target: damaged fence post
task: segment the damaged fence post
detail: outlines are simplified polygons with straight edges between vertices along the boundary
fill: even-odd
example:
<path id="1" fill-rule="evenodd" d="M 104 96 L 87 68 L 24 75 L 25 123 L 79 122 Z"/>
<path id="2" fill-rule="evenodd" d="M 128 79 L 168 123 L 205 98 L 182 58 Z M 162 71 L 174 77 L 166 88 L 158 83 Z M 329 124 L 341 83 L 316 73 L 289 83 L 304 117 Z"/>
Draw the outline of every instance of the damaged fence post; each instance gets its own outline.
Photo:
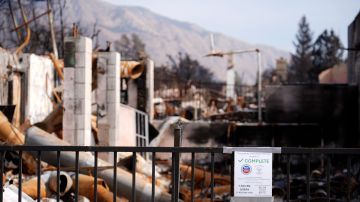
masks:
<path id="1" fill-rule="evenodd" d="M 179 178 L 180 180 L 179 172 L 180 166 L 179 168 L 180 160 L 180 153 L 177 151 L 173 151 L 173 187 L 172 185 L 173 193 L 173 197 L 172 195 L 173 201 L 178 201 L 179 195 L 179 191 L 180 183 Z M 182 130 L 183 126 L 180 119 L 175 123 L 174 130 L 174 147 L 176 148 L 181 147 L 182 139 Z"/>

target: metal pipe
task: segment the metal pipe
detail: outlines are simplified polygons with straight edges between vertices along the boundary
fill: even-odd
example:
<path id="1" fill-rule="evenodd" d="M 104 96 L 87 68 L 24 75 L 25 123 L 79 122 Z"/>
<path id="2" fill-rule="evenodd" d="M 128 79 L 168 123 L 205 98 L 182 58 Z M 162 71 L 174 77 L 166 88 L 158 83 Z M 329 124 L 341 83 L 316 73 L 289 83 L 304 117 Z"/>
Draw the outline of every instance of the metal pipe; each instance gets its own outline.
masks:
<path id="1" fill-rule="evenodd" d="M 57 55 L 55 55 L 52 53 L 50 53 L 49 56 L 54 65 L 54 67 L 58 75 L 63 82 L 64 78 L 64 75 L 62 69 L 64 66 L 63 62 L 59 61 L 56 56 Z"/>
<path id="2" fill-rule="evenodd" d="M 35 199 L 39 199 L 45 197 L 46 197 L 46 187 L 44 182 L 40 179 L 39 183 L 38 181 L 39 177 L 35 177 L 23 183 L 22 187 L 22 191 L 32 198 Z"/>
<path id="3" fill-rule="evenodd" d="M 100 179 L 96 179 L 96 182 L 94 177 L 86 175 L 81 174 L 80 173 L 78 177 L 79 179 L 79 189 L 78 194 L 87 198 L 91 201 L 94 202 L 98 201 L 102 202 L 120 202 L 120 198 L 116 197 L 114 201 L 113 200 L 113 194 L 109 189 L 104 180 Z M 76 189 L 74 185 L 73 184 L 72 189 L 72 190 Z M 72 179 L 75 180 L 75 176 L 72 176 Z"/>
<path id="4" fill-rule="evenodd" d="M 257 55 L 258 77 L 258 122 L 261 123 L 262 121 L 262 104 L 261 100 L 262 94 L 262 80 L 261 76 L 262 72 L 261 63 L 261 54 L 259 49 L 256 49 Z"/>
<path id="5" fill-rule="evenodd" d="M 24 144 L 25 140 L 25 135 L 24 137 L 23 133 L 19 132 L 18 129 L 11 124 L 3 113 L 0 110 L 0 141 L 5 142 L 11 145 L 20 145 Z M 27 169 L 28 174 L 29 173 L 35 173 L 36 163 L 36 161 L 33 156 L 32 156 L 26 152 L 24 152 L 21 158 L 25 161 L 23 163 Z"/>
<path id="6" fill-rule="evenodd" d="M 27 23 L 27 18 L 25 14 L 24 10 L 21 3 L 21 0 L 18 0 L 18 2 L 22 15 L 22 17 L 24 21 L 25 24 L 26 22 L 26 36 L 24 42 L 16 49 L 15 54 L 18 54 L 29 44 L 31 35 L 31 31 L 29 25 Z"/>
<path id="7" fill-rule="evenodd" d="M 52 146 L 60 146 L 58 145 L 66 146 L 70 146 L 70 144 L 56 137 L 51 135 L 44 131 L 38 128 L 33 126 L 27 130 L 25 142 L 25 145 L 40 146 L 45 146 L 43 145 Z M 132 175 L 128 172 L 120 168 L 117 168 L 116 185 L 117 189 L 116 191 L 118 196 L 122 195 L 129 199 L 131 198 L 132 184 Z M 136 177 L 136 201 L 147 201 L 151 200 L 151 183 L 147 182 L 147 178 Z M 94 159 L 93 155 L 89 152 L 79 152 L 79 167 L 94 167 Z M 109 186 L 112 191 L 113 189 L 114 171 L 113 167 L 109 169 L 99 170 L 98 173 L 98 177 L 103 179 Z M 60 158 L 61 166 L 72 167 L 76 164 L 74 152 L 62 152 Z M 42 157 L 42 160 L 52 165 L 56 165 L 57 153 L 56 151 L 50 151 Z M 155 201 L 171 201 L 171 196 L 167 193 L 162 192 L 159 187 L 155 192 Z M 107 166 L 111 166 L 113 165 L 100 159 L 98 159 L 98 167 Z"/>
<path id="8" fill-rule="evenodd" d="M 142 72 L 144 71 L 145 67 L 144 61 L 136 62 L 138 61 L 121 61 L 121 69 L 120 67 L 121 74 L 121 78 L 127 78 L 136 79 L 141 76 Z"/>
<path id="9" fill-rule="evenodd" d="M 59 174 L 59 180 L 58 180 L 57 171 L 55 171 L 51 173 L 49 178 L 48 181 L 48 186 L 50 190 L 60 195 L 61 196 L 63 196 L 69 191 L 73 184 L 73 182 L 70 176 L 70 175 L 65 172 L 61 171 Z M 60 185 L 58 188 L 58 181 Z"/>

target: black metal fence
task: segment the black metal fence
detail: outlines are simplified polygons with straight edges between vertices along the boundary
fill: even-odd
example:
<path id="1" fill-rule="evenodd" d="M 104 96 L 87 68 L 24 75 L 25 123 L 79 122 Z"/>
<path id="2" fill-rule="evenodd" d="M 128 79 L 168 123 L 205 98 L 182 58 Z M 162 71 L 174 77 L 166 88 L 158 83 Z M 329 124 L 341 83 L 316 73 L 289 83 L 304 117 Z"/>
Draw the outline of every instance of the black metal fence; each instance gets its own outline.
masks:
<path id="1" fill-rule="evenodd" d="M 323 201 L 349 201 L 358 199 L 357 193 L 360 193 L 359 183 L 360 167 L 359 163 L 360 149 L 356 148 L 335 148 L 331 149 L 319 148 L 239 148 L 232 149 L 235 151 L 242 151 L 269 152 L 274 153 L 274 161 L 273 165 L 274 169 L 281 168 L 285 177 L 281 179 L 285 193 L 281 196 L 283 200 L 292 201 L 308 201 L 318 198 L 312 194 L 313 185 L 312 166 L 323 170 L 324 176 L 320 177 L 326 190 L 326 197 L 322 196 Z M 94 166 L 91 173 L 94 177 L 94 182 L 97 182 L 98 176 L 98 156 L 99 152 L 113 153 L 114 162 L 112 167 L 114 175 L 112 187 L 113 195 L 113 200 L 116 201 L 116 197 L 123 195 L 117 191 L 117 152 L 133 152 L 132 164 L 132 191 L 130 201 L 140 201 L 136 199 L 136 153 L 150 153 L 152 157 L 152 174 L 151 181 L 152 185 L 150 201 L 156 201 L 155 194 L 155 160 L 158 153 L 172 153 L 172 166 L 171 201 L 179 201 L 179 182 L 180 184 L 179 159 L 175 156 L 186 153 L 191 154 L 191 179 L 190 183 L 191 191 L 191 201 L 195 201 L 194 188 L 194 172 L 196 164 L 195 154 L 201 153 L 208 154 L 210 164 L 207 169 L 211 172 L 210 195 L 211 201 L 218 201 L 223 199 L 215 199 L 214 185 L 215 156 L 228 156 L 233 163 L 234 156 L 233 153 L 224 153 L 224 151 L 229 152 L 229 148 L 175 147 L 115 147 L 85 146 L 0 146 L 0 174 L 4 173 L 5 152 L 17 152 L 21 158 L 25 151 L 35 154 L 37 165 L 37 201 L 41 201 L 40 186 L 40 179 L 42 171 L 40 165 L 42 158 L 46 156 L 50 152 L 56 152 L 56 163 L 57 179 L 58 184 L 57 188 L 59 193 L 60 185 L 59 187 L 61 165 L 60 158 L 63 152 L 73 152 L 76 160 L 74 165 L 75 181 L 74 201 L 78 201 L 79 185 L 79 175 L 81 168 L 79 165 L 79 154 L 83 152 L 92 152 L 94 157 Z M 299 188 L 294 185 L 295 176 L 291 173 L 303 166 L 300 165 L 305 165 L 304 175 L 305 181 L 305 185 L 300 188 L 302 197 L 294 196 L 294 190 L 299 192 Z M 19 163 L 18 201 L 22 201 L 22 170 L 23 160 L 19 157 Z M 346 177 L 341 184 L 332 184 L 332 179 L 336 176 L 337 169 L 346 170 Z M 94 201 L 97 201 L 97 183 L 94 183 Z M 343 189 L 342 195 L 337 195 L 332 191 L 336 189 Z M 234 176 L 233 166 L 230 166 L 230 175 Z M 231 177 L 231 189 L 233 192 L 233 177 Z M 0 192 L 0 201 L 3 201 L 3 192 Z M 0 180 L 0 189 L 3 190 L 3 182 Z M 56 198 L 58 202 L 60 198 L 58 193 Z M 297 164 L 300 160 L 302 163 Z"/>

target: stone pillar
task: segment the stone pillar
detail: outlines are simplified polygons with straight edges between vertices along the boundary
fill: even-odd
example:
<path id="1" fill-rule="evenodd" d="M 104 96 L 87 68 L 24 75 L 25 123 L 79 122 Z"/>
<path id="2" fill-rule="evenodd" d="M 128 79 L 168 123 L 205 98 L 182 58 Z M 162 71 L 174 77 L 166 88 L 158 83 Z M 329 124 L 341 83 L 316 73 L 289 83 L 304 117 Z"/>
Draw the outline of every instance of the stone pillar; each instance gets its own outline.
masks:
<path id="1" fill-rule="evenodd" d="M 63 139 L 73 145 L 91 145 L 93 138 L 91 134 L 91 91 L 92 69 L 92 43 L 91 39 L 84 37 L 72 38 L 74 37 L 65 38 L 64 73 L 64 105 L 65 109 L 63 119 Z"/>
<path id="2" fill-rule="evenodd" d="M 98 121 L 99 137 L 100 145 L 105 146 L 116 146 L 118 141 L 119 130 L 119 126 L 120 95 L 120 54 L 116 52 L 102 52 L 98 54 L 97 71 L 97 83 L 96 102 L 98 106 L 98 114 L 99 112 Z M 99 157 L 112 163 L 113 159 L 112 154 L 100 153 Z"/>
<path id="3" fill-rule="evenodd" d="M 154 96 L 154 63 L 152 60 L 148 59 L 147 58 L 146 65 L 146 80 L 147 96 L 148 94 L 147 101 L 146 112 L 148 113 L 149 117 L 149 121 L 151 124 L 154 118 L 154 102 L 153 104 Z"/>

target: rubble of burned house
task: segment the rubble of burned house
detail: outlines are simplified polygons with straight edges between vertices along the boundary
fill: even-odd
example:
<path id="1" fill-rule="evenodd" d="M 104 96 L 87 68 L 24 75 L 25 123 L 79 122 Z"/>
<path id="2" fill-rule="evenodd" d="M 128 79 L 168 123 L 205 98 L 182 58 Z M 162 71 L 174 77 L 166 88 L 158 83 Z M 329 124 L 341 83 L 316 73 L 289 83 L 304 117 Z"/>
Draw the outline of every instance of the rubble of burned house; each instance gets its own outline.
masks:
<path id="1" fill-rule="evenodd" d="M 9 146 L 24 145 L 32 148 L 50 146 L 59 148 L 73 146 L 147 146 L 147 144 L 139 145 L 141 135 L 148 136 L 148 134 L 139 134 L 136 120 L 141 119 L 143 124 L 148 124 L 151 118 L 146 114 L 153 114 L 152 98 L 146 100 L 144 112 L 140 112 L 135 108 L 120 103 L 120 77 L 142 73 L 146 76 L 153 77 L 153 62 L 149 59 L 135 63 L 126 69 L 127 63 L 121 60 L 120 54 L 115 52 L 92 52 L 92 41 L 84 36 L 66 37 L 65 44 L 65 57 L 63 61 L 50 56 L 40 56 L 32 54 L 17 54 L 5 49 L 0 49 L 1 94 L 0 99 L 1 110 L 0 115 L 0 139 L 5 149 Z M 114 160 L 114 152 L 82 152 L 64 151 L 43 151 L 39 157 L 39 151 L 7 150 L 2 151 L 4 161 L 2 186 L 4 190 L 2 197 L 3 201 L 14 201 L 21 197 L 22 201 L 49 200 L 58 198 L 64 201 L 83 200 L 94 201 L 95 194 L 98 201 L 132 201 L 133 157 L 132 153 L 118 152 Z M 155 187 L 152 196 L 152 162 L 147 156 L 141 157 L 139 152 L 136 156 L 136 181 L 135 185 L 136 201 L 150 200 L 153 196 L 156 201 L 170 201 L 172 192 L 171 183 L 172 168 L 170 155 L 156 156 Z M 207 169 L 209 154 L 196 154 L 197 161 L 202 162 L 204 166 L 191 168 L 188 156 L 184 155 L 180 166 L 181 180 L 180 196 L 185 201 L 191 201 L 191 188 L 189 181 L 194 171 L 194 199 L 199 200 L 210 200 L 210 171 Z M 215 176 L 215 193 L 218 201 L 230 196 L 230 176 L 228 171 L 220 171 Z M 152 95 L 153 78 L 148 78 L 144 84 L 150 96 Z M 139 118 L 141 114 L 146 118 Z"/>
<path id="2" fill-rule="evenodd" d="M 179 198 L 184 201 L 229 201 L 232 196 L 233 156 L 223 154 L 187 152 L 181 153 L 178 172 L 174 169 L 176 162 L 172 152 L 143 152 L 140 147 L 167 148 L 175 147 L 174 127 L 179 121 L 184 125 L 181 147 L 202 148 L 220 148 L 224 146 L 309 147 L 355 147 L 359 145 L 359 137 L 350 133 L 358 130 L 358 87 L 343 85 L 324 86 L 304 85 L 284 85 L 270 86 L 265 89 L 263 113 L 258 113 L 260 107 L 245 103 L 254 103 L 253 96 L 240 96 L 236 100 L 214 99 L 207 103 L 210 92 L 194 88 L 189 96 L 178 103 L 178 89 L 166 89 L 165 94 L 176 97 L 165 101 L 174 105 L 171 115 L 181 114 L 174 107 L 192 108 L 192 121 L 176 115 L 160 120 L 153 120 L 157 113 L 154 101 L 165 102 L 160 99 L 154 99 L 154 63 L 149 57 L 141 61 L 123 61 L 120 54 L 109 50 L 94 51 L 91 39 L 75 34 L 64 39 L 64 58 L 60 59 L 53 54 L 39 56 L 31 53 L 26 54 L 21 52 L 23 45 L 14 52 L 0 48 L 0 152 L 2 177 L 0 197 L 2 201 L 50 201 L 54 199 L 65 201 L 174 201 L 174 178 L 176 171 L 180 176 Z M 302 201 L 309 199 L 322 201 L 360 199 L 360 168 L 357 156 L 352 161 L 341 157 L 317 156 L 299 154 L 291 156 L 274 155 L 272 190 L 273 200 L 280 201 L 287 199 Z M 286 172 L 290 170 L 293 174 L 287 179 Z M 252 87 L 241 91 L 253 92 Z M 126 152 L 116 152 L 125 148 L 130 150 Z M 210 108 L 201 112 L 196 108 Z M 215 109 L 210 112 L 211 104 Z"/>

